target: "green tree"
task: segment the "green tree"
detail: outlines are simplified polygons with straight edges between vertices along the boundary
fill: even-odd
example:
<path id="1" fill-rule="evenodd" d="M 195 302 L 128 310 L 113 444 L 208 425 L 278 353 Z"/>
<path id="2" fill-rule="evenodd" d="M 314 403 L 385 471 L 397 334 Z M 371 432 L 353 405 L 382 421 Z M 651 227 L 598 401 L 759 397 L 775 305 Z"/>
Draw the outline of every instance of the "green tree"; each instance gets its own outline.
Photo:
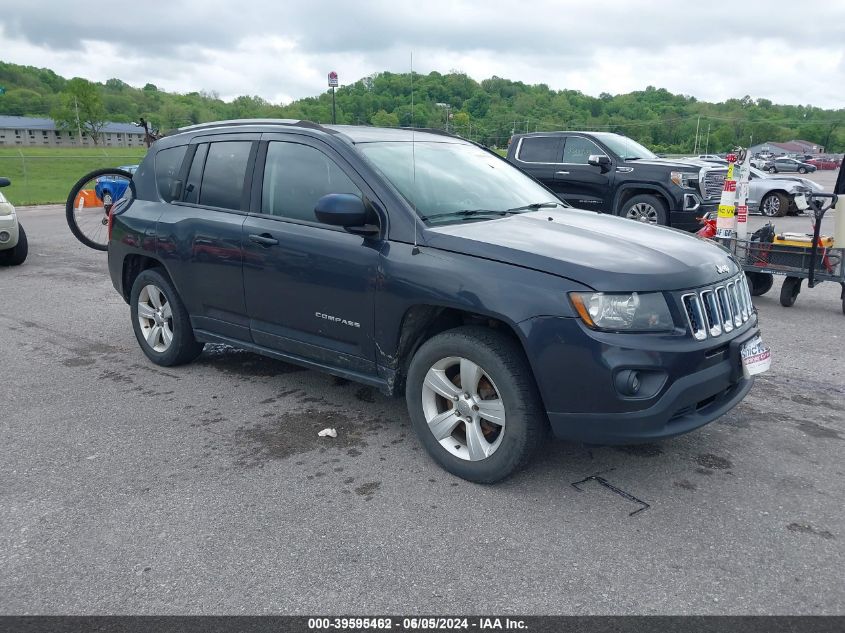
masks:
<path id="1" fill-rule="evenodd" d="M 52 117 L 60 128 L 68 130 L 78 130 L 89 135 L 96 145 L 99 141 L 101 132 L 106 122 L 106 113 L 98 86 L 82 78 L 74 78 L 68 82 L 66 89 L 61 96 L 59 104 L 52 113 Z"/>
<path id="2" fill-rule="evenodd" d="M 382 109 L 377 112 L 372 116 L 371 121 L 372 125 L 379 127 L 399 127 L 399 117 L 397 113 L 389 113 Z"/>

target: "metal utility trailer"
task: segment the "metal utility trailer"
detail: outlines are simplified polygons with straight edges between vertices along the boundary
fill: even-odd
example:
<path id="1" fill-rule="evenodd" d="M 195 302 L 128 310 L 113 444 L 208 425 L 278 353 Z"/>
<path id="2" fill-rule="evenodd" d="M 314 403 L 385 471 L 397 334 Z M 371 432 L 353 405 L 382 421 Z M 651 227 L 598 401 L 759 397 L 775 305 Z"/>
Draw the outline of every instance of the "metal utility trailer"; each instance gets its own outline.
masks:
<path id="1" fill-rule="evenodd" d="M 757 296 L 763 295 L 771 289 L 775 275 L 785 276 L 780 295 L 780 303 L 787 308 L 795 303 L 804 279 L 808 280 L 807 287 L 812 288 L 826 280 L 841 284 L 842 309 L 845 314 L 845 248 L 827 247 L 820 244 L 820 229 L 825 213 L 836 204 L 837 194 L 812 193 L 806 195 L 807 208 L 813 212 L 815 218 L 813 240 L 804 246 L 757 240 L 732 240 L 729 247 L 746 273 L 752 295 Z"/>

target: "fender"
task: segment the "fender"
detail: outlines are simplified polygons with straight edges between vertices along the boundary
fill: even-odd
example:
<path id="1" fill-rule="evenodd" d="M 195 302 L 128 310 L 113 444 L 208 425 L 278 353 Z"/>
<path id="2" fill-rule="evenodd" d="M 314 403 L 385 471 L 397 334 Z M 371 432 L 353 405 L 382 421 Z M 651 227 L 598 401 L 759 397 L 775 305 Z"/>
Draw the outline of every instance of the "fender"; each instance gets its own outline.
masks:
<path id="1" fill-rule="evenodd" d="M 611 209 L 611 213 L 615 215 L 623 192 L 630 189 L 639 189 L 661 195 L 664 199 L 668 201 L 668 212 L 677 209 L 680 205 L 677 196 L 672 195 L 668 188 L 661 185 L 650 182 L 627 181 L 626 183 L 620 184 L 615 193 Z"/>

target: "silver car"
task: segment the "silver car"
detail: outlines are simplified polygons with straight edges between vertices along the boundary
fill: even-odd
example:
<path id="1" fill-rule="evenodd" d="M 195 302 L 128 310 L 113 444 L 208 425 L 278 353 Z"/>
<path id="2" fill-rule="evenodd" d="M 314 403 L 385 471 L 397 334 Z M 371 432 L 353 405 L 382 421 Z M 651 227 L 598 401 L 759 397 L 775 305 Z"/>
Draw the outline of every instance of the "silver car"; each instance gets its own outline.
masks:
<path id="1" fill-rule="evenodd" d="M 25 261 L 28 251 L 28 244 L 26 234 L 23 228 L 19 223 L 14 206 L 0 193 L 0 265 L 20 265 Z M 8 186 L 11 182 L 6 178 L 0 178 L 0 187 Z"/>
<path id="2" fill-rule="evenodd" d="M 794 196 L 800 192 L 821 192 L 825 189 L 820 185 L 810 180 L 798 176 L 770 175 L 752 167 L 750 171 L 749 191 L 747 204 L 750 214 L 759 213 L 768 217 L 782 217 L 789 213 L 794 214 L 800 213 L 794 203 Z"/>

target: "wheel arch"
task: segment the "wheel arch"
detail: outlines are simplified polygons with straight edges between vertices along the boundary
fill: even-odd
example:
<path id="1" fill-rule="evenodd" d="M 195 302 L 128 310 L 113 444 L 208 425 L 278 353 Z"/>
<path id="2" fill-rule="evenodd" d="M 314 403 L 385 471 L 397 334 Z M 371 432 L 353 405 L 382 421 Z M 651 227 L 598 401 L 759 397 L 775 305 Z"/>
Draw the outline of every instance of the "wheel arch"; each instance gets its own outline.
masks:
<path id="1" fill-rule="evenodd" d="M 671 198 L 668 192 L 656 185 L 649 185 L 641 183 L 631 183 L 620 187 L 617 191 L 614 199 L 613 210 L 614 215 L 620 215 L 623 206 L 633 197 L 639 195 L 653 195 L 659 198 L 665 204 L 667 213 L 672 209 L 672 205 Z"/>
<path id="2" fill-rule="evenodd" d="M 121 293 L 126 303 L 129 303 L 131 290 L 134 283 L 138 276 L 145 270 L 155 268 L 159 268 L 164 275 L 173 282 L 171 278 L 163 264 L 157 259 L 148 255 L 136 254 L 129 254 L 124 258 L 122 267 L 121 280 Z"/>
<path id="3" fill-rule="evenodd" d="M 489 328 L 513 338 L 525 355 L 525 345 L 515 324 L 501 317 L 454 307 L 428 304 L 417 304 L 409 307 L 402 316 L 394 353 L 390 355 L 382 353 L 383 360 L 397 373 L 392 386 L 393 393 L 403 393 L 409 365 L 412 358 L 421 345 L 440 333 L 466 325 L 474 325 Z M 536 383 L 532 368 L 532 379 Z M 531 364 L 526 353 L 529 368 Z"/>

